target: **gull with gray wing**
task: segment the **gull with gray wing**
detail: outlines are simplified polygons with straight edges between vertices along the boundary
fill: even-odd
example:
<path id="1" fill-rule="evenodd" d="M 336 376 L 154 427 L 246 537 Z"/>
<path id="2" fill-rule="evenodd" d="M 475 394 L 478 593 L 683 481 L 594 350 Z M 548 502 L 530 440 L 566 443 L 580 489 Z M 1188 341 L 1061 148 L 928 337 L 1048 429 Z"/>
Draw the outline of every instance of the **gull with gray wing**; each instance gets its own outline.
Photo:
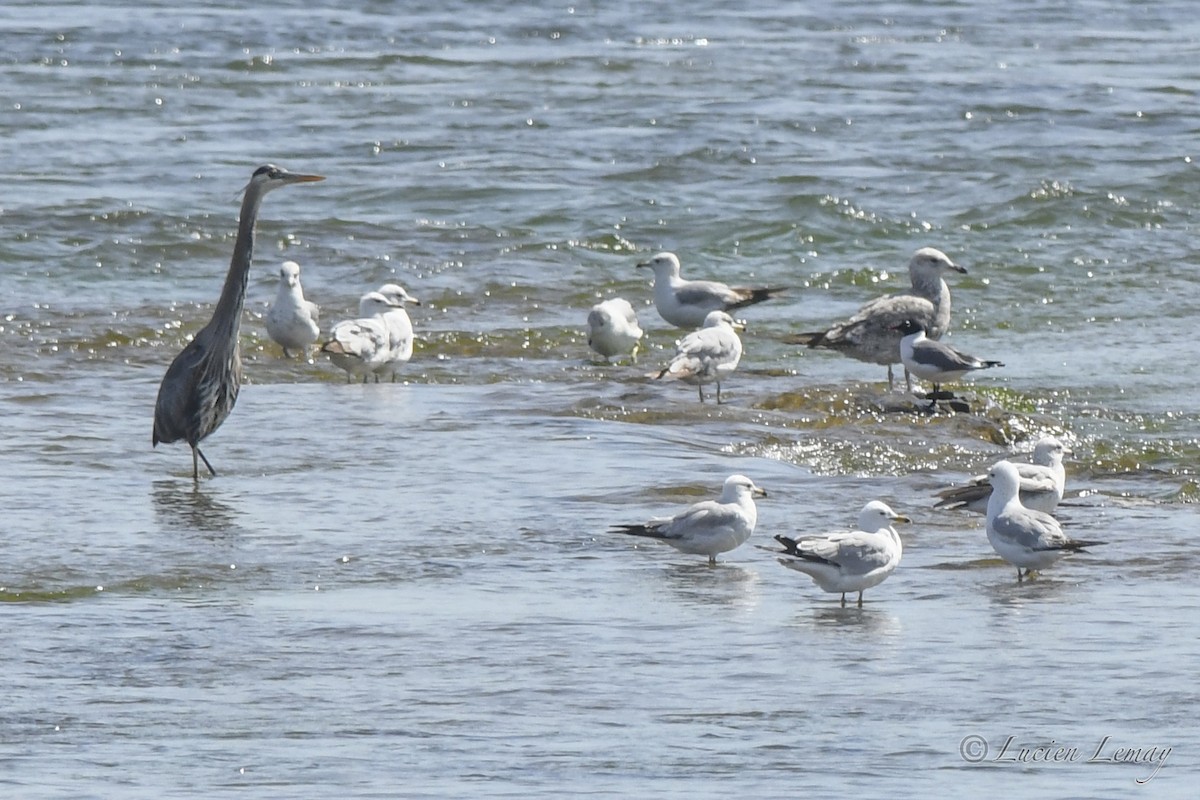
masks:
<path id="1" fill-rule="evenodd" d="M 784 566 L 810 576 L 823 591 L 841 594 L 841 605 L 845 606 L 845 593 L 858 591 L 858 607 L 863 606 L 863 592 L 881 583 L 894 572 L 902 557 L 902 541 L 892 524 L 899 522 L 910 522 L 909 518 L 893 511 L 886 503 L 876 500 L 867 504 L 859 514 L 856 530 L 799 539 L 778 535 L 774 537 L 785 549 L 778 560 Z"/>
<path id="2" fill-rule="evenodd" d="M 715 564 L 717 554 L 735 549 L 750 538 L 758 521 L 754 496 L 766 497 L 767 493 L 746 476 L 734 473 L 724 481 L 721 495 L 715 500 L 702 501 L 671 517 L 654 518 L 644 524 L 623 524 L 612 527 L 614 532 L 660 540 L 684 553 L 707 555 L 711 564 Z"/>
<path id="3" fill-rule="evenodd" d="M 900 357 L 907 370 L 918 377 L 933 382 L 933 391 L 929 396 L 931 400 L 929 409 L 935 409 L 938 399 L 942 399 L 941 388 L 942 383 L 959 379 L 968 373 L 1005 365 L 1001 361 L 979 359 L 961 352 L 943 343 L 927 338 L 923 324 L 909 318 L 895 327 L 903 336 L 900 342 Z"/>
<path id="4" fill-rule="evenodd" d="M 1064 455 L 1072 453 L 1057 437 L 1048 436 L 1038 440 L 1034 448 L 1030 463 L 1012 462 L 1018 471 L 1020 482 L 1020 500 L 1025 507 L 1050 514 L 1055 511 L 1065 492 L 1065 468 L 1063 462 Z M 977 475 L 965 484 L 944 489 L 937 494 L 938 500 L 934 507 L 985 514 L 992 489 L 987 475 Z"/>
<path id="5" fill-rule="evenodd" d="M 742 343 L 736 332 L 745 329 L 745 325 L 722 311 L 711 311 L 706 318 L 702 328 L 689 334 L 679 341 L 676 354 L 665 368 L 650 376 L 660 380 L 665 376 L 675 378 L 698 388 L 700 402 L 704 403 L 703 384 L 716 383 L 716 403 L 721 404 L 721 381 L 733 372 L 739 364 L 742 353 Z"/>
<path id="6" fill-rule="evenodd" d="M 710 312 L 718 310 L 728 312 L 762 302 L 784 291 L 788 287 L 733 287 L 721 282 L 706 280 L 686 280 L 680 276 L 681 265 L 677 256 L 670 252 L 661 252 L 648 261 L 636 264 L 637 268 L 650 268 L 654 274 L 654 295 L 655 305 L 661 317 L 670 324 L 682 328 L 694 328 L 702 325 Z"/>
<path id="7" fill-rule="evenodd" d="M 1017 568 L 1018 581 L 1052 565 L 1070 553 L 1084 552 L 1087 547 L 1103 545 L 1103 541 L 1075 540 L 1065 534 L 1057 520 L 1051 515 L 1024 507 L 1019 499 L 1020 477 L 1017 467 L 1005 459 L 994 465 L 987 475 L 993 490 L 987 506 L 986 522 L 987 537 L 997 554 Z"/>

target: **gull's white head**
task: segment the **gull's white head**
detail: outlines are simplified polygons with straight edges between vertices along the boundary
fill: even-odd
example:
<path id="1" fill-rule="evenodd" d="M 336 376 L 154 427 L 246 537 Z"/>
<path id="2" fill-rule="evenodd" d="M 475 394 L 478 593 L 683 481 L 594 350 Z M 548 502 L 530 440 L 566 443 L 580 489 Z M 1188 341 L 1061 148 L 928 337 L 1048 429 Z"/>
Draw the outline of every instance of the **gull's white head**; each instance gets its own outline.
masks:
<path id="1" fill-rule="evenodd" d="M 674 253 L 663 251 L 647 261 L 636 264 L 637 268 L 647 267 L 651 268 L 655 274 L 656 278 L 661 277 L 679 276 L 681 267 L 678 257 Z"/>
<path id="2" fill-rule="evenodd" d="M 286 261 L 281 264 L 280 273 L 281 282 L 294 289 L 299 283 L 300 267 L 297 262 L 291 261 Z"/>
<path id="3" fill-rule="evenodd" d="M 407 303 L 421 306 L 421 302 L 416 298 L 408 294 L 405 289 L 398 285 L 389 283 L 382 286 L 376 292 L 388 299 L 394 306 L 401 307 Z"/>
<path id="4" fill-rule="evenodd" d="M 737 331 L 746 331 L 746 322 L 734 319 L 731 315 L 724 311 L 719 310 L 715 310 L 708 313 L 705 318 L 702 327 L 707 328 L 725 326 Z"/>
<path id="5" fill-rule="evenodd" d="M 1061 441 L 1054 437 L 1044 437 L 1036 443 L 1032 457 L 1032 463 L 1043 466 L 1053 466 L 1061 462 L 1064 456 L 1072 453 Z"/>
<path id="6" fill-rule="evenodd" d="M 722 494 L 722 498 L 726 503 L 745 494 L 756 496 L 766 497 L 768 492 L 754 484 L 752 480 L 742 474 L 735 474 L 730 476 L 724 481 Z"/>
<path id="7" fill-rule="evenodd" d="M 892 510 L 886 503 L 877 500 L 867 503 L 861 511 L 858 518 L 858 529 L 865 532 L 872 533 L 889 528 L 892 524 L 897 522 L 906 523 L 911 521 L 908 517 L 899 514 Z"/>
<path id="8" fill-rule="evenodd" d="M 1019 491 L 1020 479 L 1019 473 L 1015 465 L 1005 459 L 996 463 L 988 472 L 988 479 L 993 489 L 993 493 L 1007 500 L 1017 496 Z"/>
<path id="9" fill-rule="evenodd" d="M 361 317 L 370 317 L 384 313 L 401 305 L 378 291 L 373 291 L 365 294 L 361 297 L 359 305 L 359 312 Z"/>
<path id="10" fill-rule="evenodd" d="M 949 270 L 966 274 L 968 270 L 956 264 L 943 252 L 933 247 L 924 247 L 916 250 L 909 263 L 909 269 L 910 275 L 939 275 Z"/>

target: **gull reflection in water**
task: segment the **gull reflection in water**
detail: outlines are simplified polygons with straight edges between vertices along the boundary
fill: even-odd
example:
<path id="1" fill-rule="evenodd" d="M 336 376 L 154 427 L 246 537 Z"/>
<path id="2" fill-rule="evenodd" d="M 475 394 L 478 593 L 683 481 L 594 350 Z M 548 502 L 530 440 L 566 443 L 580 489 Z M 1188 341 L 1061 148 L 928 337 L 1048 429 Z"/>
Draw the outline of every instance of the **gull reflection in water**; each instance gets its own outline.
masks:
<path id="1" fill-rule="evenodd" d="M 714 566 L 706 563 L 673 564 L 665 568 L 664 573 L 672 592 L 687 602 L 703 605 L 718 605 L 745 610 L 753 609 L 759 605 L 761 597 L 759 589 L 760 577 L 757 571 L 738 565 L 722 562 Z"/>

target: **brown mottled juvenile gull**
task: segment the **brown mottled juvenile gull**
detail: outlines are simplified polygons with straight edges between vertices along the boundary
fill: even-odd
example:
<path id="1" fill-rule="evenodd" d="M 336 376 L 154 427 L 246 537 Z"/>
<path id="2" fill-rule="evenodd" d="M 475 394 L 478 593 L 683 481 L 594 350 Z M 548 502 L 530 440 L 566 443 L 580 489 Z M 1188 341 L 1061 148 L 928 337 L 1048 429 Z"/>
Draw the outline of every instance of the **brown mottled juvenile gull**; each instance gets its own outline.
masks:
<path id="1" fill-rule="evenodd" d="M 887 365 L 889 390 L 894 390 L 893 364 L 900 363 L 899 348 L 900 336 L 892 327 L 907 319 L 914 319 L 924 325 L 931 339 L 939 339 L 950 327 L 951 306 L 949 289 L 943 278 L 947 271 L 966 273 L 966 269 L 956 264 L 941 251 L 931 247 L 925 247 L 916 251 L 908 265 L 911 289 L 875 299 L 861 307 L 852 317 L 823 331 L 803 333 L 788 337 L 786 341 L 815 348 L 831 349 L 861 361 Z M 911 380 L 906 371 L 907 390 L 912 390 Z"/>

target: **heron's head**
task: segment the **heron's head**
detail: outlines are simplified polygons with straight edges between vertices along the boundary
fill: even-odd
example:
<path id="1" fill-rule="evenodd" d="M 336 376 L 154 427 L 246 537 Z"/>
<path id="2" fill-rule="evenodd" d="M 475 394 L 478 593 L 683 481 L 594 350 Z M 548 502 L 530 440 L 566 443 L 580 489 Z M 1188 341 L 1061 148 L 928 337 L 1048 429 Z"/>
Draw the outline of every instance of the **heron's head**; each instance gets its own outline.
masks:
<path id="1" fill-rule="evenodd" d="M 324 176 L 291 172 L 283 168 L 271 164 L 267 164 L 255 170 L 244 190 L 256 189 L 261 195 L 281 186 L 296 183 L 323 181 Z"/>

